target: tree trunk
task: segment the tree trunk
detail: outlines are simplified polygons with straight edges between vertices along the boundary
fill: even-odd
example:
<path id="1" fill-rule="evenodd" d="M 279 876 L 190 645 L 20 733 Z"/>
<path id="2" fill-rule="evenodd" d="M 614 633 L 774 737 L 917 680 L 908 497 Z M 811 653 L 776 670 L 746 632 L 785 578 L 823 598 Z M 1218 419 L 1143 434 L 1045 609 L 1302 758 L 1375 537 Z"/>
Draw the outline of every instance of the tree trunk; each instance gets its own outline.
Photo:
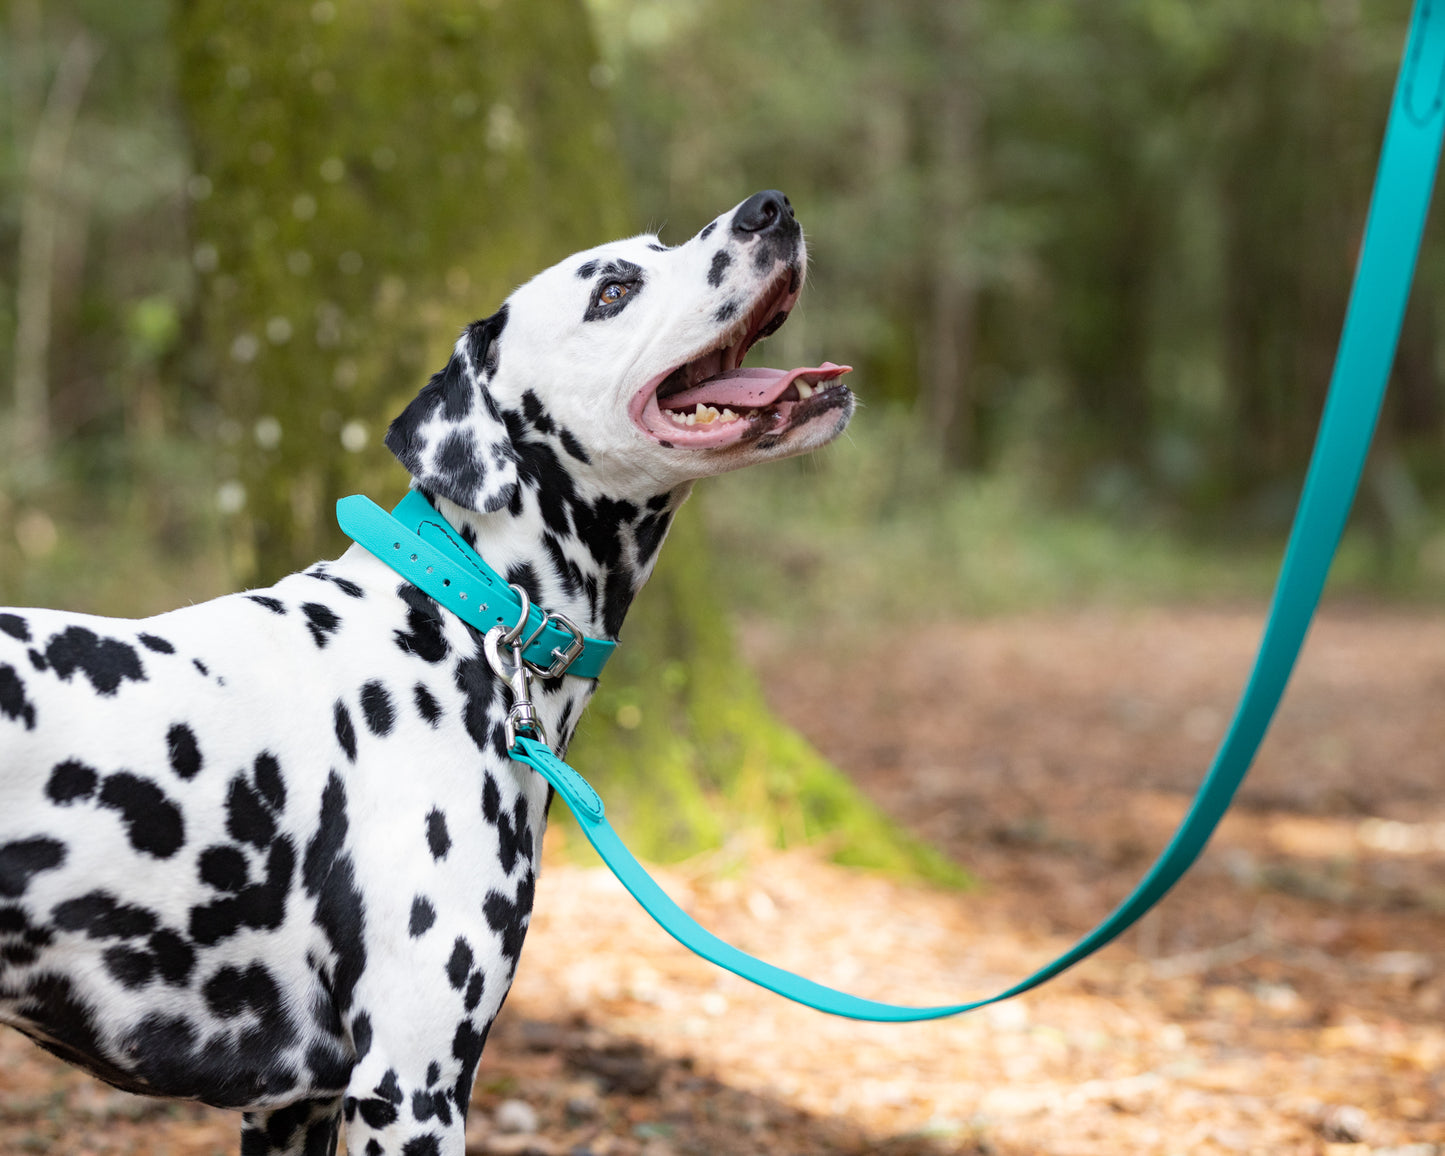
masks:
<path id="1" fill-rule="evenodd" d="M 13 471 L 23 486 L 41 480 L 46 472 L 50 438 L 49 359 L 51 336 L 51 315 L 57 236 L 63 208 L 57 200 L 71 135 L 98 50 L 86 34 L 79 33 L 68 43 L 35 123 L 25 160 L 19 226 L 14 363 Z M 16 10 L 14 24 L 24 26 L 24 4 Z M 38 42 L 30 47 L 31 58 L 39 49 Z"/>
<path id="2" fill-rule="evenodd" d="M 965 263 L 967 217 L 977 198 L 978 82 L 969 60 L 973 45 L 973 0 L 943 6 L 938 12 L 940 40 L 948 49 L 941 55 L 950 62 L 938 79 L 936 106 L 930 100 L 934 158 L 931 183 L 934 221 L 937 232 L 929 259 L 932 284 L 926 349 L 921 362 L 927 368 L 923 406 L 929 432 L 942 459 L 952 466 L 968 466 L 974 454 L 974 398 L 970 388 L 976 320 L 977 292 Z"/>

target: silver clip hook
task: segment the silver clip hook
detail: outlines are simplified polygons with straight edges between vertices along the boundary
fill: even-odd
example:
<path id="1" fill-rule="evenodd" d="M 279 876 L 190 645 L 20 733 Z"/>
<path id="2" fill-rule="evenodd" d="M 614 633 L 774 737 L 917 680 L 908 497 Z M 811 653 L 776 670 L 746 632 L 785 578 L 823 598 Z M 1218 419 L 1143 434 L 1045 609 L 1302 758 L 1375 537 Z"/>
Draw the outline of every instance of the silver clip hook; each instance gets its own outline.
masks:
<path id="1" fill-rule="evenodd" d="M 513 699 L 504 722 L 507 747 L 509 751 L 516 746 L 518 735 L 523 733 L 547 745 L 545 732 L 536 714 L 530 695 L 530 672 L 517 639 L 520 629 L 509 632 L 507 628 L 499 625 L 488 631 L 483 640 L 484 652 L 491 669 L 508 684 Z M 504 645 L 512 652 L 510 665 L 502 658 L 501 649 Z"/>

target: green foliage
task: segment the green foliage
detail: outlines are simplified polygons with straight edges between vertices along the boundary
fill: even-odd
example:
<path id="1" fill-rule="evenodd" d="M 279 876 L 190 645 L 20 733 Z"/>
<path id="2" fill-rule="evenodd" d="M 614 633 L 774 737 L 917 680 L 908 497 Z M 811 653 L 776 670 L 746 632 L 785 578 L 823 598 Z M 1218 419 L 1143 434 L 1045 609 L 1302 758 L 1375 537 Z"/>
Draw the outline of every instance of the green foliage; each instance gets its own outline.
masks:
<path id="1" fill-rule="evenodd" d="M 796 0 L 783 4 L 754 0 L 592 0 L 609 60 L 622 77 L 623 136 L 645 208 L 660 218 L 746 188 L 783 187 L 798 206 L 815 259 L 803 312 L 775 342 L 787 359 L 822 351 L 855 364 L 866 396 L 913 404 L 926 441 L 975 473 L 992 469 L 1026 447 L 1047 460 L 1049 497 L 1107 509 L 1121 486 L 1207 526 L 1252 508 L 1274 507 L 1302 473 L 1334 349 L 1409 6 L 1404 0 L 1191 3 L 1187 0 Z M 1445 472 L 1436 466 L 1445 417 L 1441 401 L 1438 306 L 1445 270 L 1434 242 L 1428 244 L 1383 439 L 1431 501 L 1445 496 Z"/>
<path id="2" fill-rule="evenodd" d="M 811 458 L 718 479 L 702 496 L 711 536 L 717 547 L 717 581 L 733 604 L 801 646 L 820 631 L 866 635 L 898 631 L 902 639 L 933 621 L 1096 605 L 1120 606 L 1200 602 L 1262 604 L 1272 590 L 1285 542 L 1280 533 L 1231 534 L 1207 541 L 1162 518 L 1134 516 L 1126 522 L 1087 511 L 1059 509 L 1047 499 L 1048 473 L 1019 461 L 983 477 L 951 474 L 918 447 L 916 424 L 903 408 L 874 407 L 856 418 L 845 441 Z M 1400 597 L 1438 601 L 1445 560 L 1445 533 L 1433 538 L 1421 556 L 1403 560 L 1387 551 L 1367 523 L 1347 536 L 1332 572 L 1331 592 L 1355 596 L 1390 589 Z"/>

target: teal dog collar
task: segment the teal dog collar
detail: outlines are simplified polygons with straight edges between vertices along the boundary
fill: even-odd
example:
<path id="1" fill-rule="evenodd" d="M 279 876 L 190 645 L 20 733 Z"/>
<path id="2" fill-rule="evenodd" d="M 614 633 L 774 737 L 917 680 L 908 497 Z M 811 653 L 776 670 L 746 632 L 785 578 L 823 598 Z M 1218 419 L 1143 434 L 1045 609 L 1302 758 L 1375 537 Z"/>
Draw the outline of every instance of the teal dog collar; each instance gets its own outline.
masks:
<path id="1" fill-rule="evenodd" d="M 337 501 L 337 521 L 347 535 L 454 614 L 484 633 L 498 626 L 513 629 L 526 611 L 526 622 L 521 631 L 523 657 L 539 677 L 556 677 L 565 673 L 595 680 L 616 648 L 616 642 L 587 638 L 565 617 L 533 607 L 465 543 L 420 491 L 411 490 L 390 514 L 362 495 L 352 495 Z"/>

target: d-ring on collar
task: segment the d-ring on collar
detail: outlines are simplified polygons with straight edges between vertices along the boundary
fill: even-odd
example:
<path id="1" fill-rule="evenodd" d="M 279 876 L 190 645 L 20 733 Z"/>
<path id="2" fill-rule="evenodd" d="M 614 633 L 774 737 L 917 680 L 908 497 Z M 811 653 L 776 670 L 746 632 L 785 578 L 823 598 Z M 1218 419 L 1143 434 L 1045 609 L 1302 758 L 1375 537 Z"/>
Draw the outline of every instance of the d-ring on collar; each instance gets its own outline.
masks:
<path id="1" fill-rule="evenodd" d="M 337 501 L 337 521 L 347 535 L 432 598 L 483 633 L 500 625 L 511 629 L 525 611 L 523 658 L 539 677 L 556 677 L 564 673 L 596 679 L 615 649 L 616 642 L 588 638 L 564 616 L 525 605 L 508 583 L 463 541 L 420 491 L 412 490 L 389 514 L 363 495 L 353 495 Z"/>

